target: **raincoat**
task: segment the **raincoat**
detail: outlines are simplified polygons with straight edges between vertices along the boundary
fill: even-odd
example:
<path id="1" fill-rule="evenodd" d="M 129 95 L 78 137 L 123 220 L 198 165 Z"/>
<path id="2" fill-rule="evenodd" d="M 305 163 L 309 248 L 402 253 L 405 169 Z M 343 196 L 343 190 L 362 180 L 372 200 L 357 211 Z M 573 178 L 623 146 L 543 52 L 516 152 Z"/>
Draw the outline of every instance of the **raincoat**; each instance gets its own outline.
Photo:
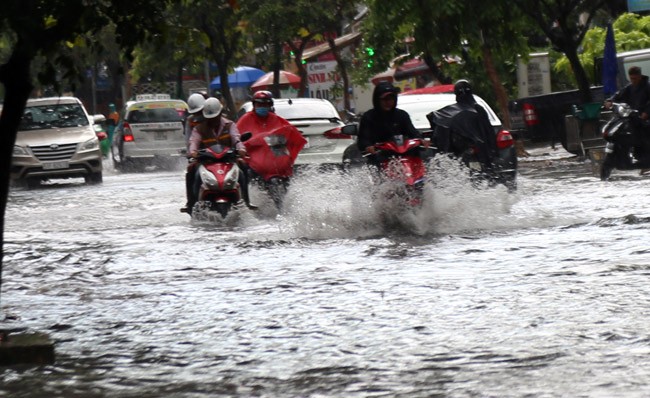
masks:
<path id="1" fill-rule="evenodd" d="M 360 151 L 365 151 L 367 147 L 371 146 L 377 143 L 391 141 L 395 135 L 402 135 L 406 138 L 422 138 L 421 134 L 413 125 L 409 115 L 406 111 L 399 109 L 395 106 L 390 111 L 383 111 L 380 106 L 380 98 L 382 94 L 391 91 L 395 92 L 395 88 L 389 83 L 381 82 L 375 88 L 373 92 L 373 108 L 364 113 L 360 121 L 358 134 L 357 145 Z"/>

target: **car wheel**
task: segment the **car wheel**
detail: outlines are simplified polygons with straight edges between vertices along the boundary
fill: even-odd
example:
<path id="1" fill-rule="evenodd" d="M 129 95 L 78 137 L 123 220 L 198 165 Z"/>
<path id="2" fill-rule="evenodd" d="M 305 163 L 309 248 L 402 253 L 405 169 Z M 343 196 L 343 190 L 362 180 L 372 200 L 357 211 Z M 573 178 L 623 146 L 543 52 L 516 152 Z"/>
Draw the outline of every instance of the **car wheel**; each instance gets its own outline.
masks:
<path id="1" fill-rule="evenodd" d="M 35 189 L 40 187 L 41 180 L 40 178 L 30 177 L 25 180 L 25 185 L 27 189 Z"/>
<path id="2" fill-rule="evenodd" d="M 98 172 L 94 173 L 90 173 L 84 177 L 86 183 L 89 184 L 99 184 L 103 182 L 103 176 L 102 172 Z"/>

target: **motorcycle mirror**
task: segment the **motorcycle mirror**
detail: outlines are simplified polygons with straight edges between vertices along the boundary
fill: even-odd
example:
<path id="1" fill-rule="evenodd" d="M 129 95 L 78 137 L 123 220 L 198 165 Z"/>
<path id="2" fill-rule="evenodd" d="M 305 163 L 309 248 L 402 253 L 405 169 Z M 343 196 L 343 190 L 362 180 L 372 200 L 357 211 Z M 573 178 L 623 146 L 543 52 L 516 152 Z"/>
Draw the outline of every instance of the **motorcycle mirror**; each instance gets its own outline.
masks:
<path id="1" fill-rule="evenodd" d="M 341 129 L 341 133 L 344 134 L 354 136 L 358 135 L 358 128 L 356 124 L 350 124 L 343 126 Z"/>
<path id="2" fill-rule="evenodd" d="M 241 133 L 240 139 L 243 143 L 244 142 L 248 140 L 252 137 L 252 132 L 246 132 L 242 134 Z"/>

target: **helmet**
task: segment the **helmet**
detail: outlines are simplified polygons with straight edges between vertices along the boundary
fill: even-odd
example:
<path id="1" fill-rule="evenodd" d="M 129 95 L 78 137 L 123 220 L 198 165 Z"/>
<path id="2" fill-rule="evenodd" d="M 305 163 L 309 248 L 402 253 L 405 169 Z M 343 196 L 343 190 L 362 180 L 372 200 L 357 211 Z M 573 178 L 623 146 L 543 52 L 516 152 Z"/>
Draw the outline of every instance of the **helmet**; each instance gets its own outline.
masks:
<path id="1" fill-rule="evenodd" d="M 208 119 L 214 118 L 220 115 L 223 107 L 220 101 L 217 98 L 211 97 L 206 99 L 202 110 L 202 113 L 205 118 Z"/>
<path id="2" fill-rule="evenodd" d="M 205 97 L 202 94 L 198 93 L 194 93 L 189 96 L 187 103 L 189 108 L 189 110 L 188 108 L 189 113 L 196 113 L 202 110 L 206 101 Z"/>
<path id="3" fill-rule="evenodd" d="M 468 80 L 462 79 L 456 82 L 454 86 L 454 94 L 458 96 L 461 95 L 461 96 L 466 95 L 472 95 L 472 89 L 471 85 Z"/>
<path id="4" fill-rule="evenodd" d="M 273 96 L 271 92 L 269 91 L 257 91 L 253 96 L 253 103 L 266 104 L 269 106 L 273 106 Z"/>

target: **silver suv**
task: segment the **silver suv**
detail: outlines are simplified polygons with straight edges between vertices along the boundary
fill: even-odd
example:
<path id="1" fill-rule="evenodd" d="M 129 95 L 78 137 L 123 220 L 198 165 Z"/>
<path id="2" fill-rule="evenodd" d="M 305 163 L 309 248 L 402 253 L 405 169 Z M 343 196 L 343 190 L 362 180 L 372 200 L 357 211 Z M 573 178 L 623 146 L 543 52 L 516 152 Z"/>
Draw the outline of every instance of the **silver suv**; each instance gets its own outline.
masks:
<path id="1" fill-rule="evenodd" d="M 103 179 L 102 174 L 102 156 L 98 139 L 92 126 L 92 121 L 80 100 L 74 97 L 51 97 L 53 98 L 29 99 L 19 126 L 12 157 L 11 180 L 24 182 L 29 187 L 38 186 L 42 180 L 62 178 L 83 177 L 86 183 L 101 183 Z"/>

